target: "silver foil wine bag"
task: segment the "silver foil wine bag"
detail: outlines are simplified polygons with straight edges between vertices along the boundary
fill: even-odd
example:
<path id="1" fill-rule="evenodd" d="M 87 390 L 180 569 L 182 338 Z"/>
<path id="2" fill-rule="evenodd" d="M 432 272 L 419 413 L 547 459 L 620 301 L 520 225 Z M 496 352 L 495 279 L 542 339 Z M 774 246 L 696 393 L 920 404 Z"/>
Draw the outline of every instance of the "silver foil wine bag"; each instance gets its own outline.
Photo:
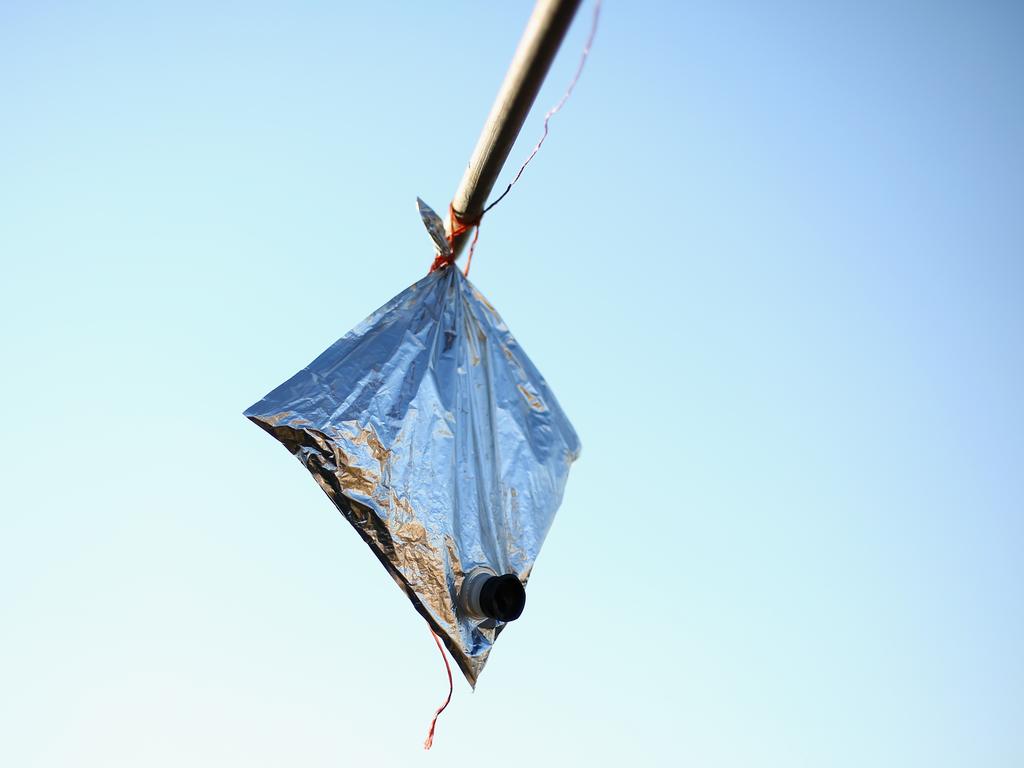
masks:
<path id="1" fill-rule="evenodd" d="M 526 581 L 561 501 L 570 466 L 581 450 L 577 435 L 546 383 L 494 309 L 453 263 L 432 271 L 385 304 L 304 368 L 244 412 L 294 454 L 368 545 L 448 649 L 473 686 L 501 629 L 523 611 Z M 441 219 L 420 201 L 420 212 L 441 256 L 450 256 Z"/>

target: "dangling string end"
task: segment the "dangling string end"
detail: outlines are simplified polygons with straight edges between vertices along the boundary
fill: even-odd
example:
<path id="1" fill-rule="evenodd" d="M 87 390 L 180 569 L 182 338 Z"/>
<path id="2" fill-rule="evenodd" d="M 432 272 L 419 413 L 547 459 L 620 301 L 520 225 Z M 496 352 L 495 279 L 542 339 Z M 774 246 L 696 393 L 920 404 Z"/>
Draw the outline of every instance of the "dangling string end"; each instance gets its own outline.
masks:
<path id="1" fill-rule="evenodd" d="M 453 682 L 450 664 L 438 637 L 431 627 L 431 634 L 444 661 L 448 678 L 449 688 L 447 697 L 443 704 L 439 707 L 433 716 L 427 736 L 424 742 L 424 749 L 427 750 L 431 749 L 435 732 L 436 724 L 439 716 L 446 708 L 451 701 L 453 690 Z"/>

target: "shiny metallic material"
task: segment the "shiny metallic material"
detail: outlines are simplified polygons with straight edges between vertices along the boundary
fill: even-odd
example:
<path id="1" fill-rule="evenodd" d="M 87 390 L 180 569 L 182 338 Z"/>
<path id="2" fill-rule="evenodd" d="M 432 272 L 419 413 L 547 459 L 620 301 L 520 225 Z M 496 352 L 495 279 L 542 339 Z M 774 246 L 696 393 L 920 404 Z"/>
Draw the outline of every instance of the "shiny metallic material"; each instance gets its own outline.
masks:
<path id="1" fill-rule="evenodd" d="M 447 240 L 446 227 L 440 216 L 421 199 L 417 196 L 417 207 L 424 225 L 434 244 L 436 254 L 451 260 L 453 256 L 453 251 L 451 245 Z"/>
<path id="2" fill-rule="evenodd" d="M 457 604 L 463 580 L 476 567 L 486 567 L 498 574 L 515 574 L 524 585 L 561 500 L 570 465 L 580 452 L 579 440 L 551 391 L 493 308 L 458 269 L 448 265 L 427 275 L 383 306 L 298 373 L 244 413 L 286 446 L 301 462 L 377 556 L 450 651 L 470 683 L 474 686 L 503 623 L 467 615 Z"/>

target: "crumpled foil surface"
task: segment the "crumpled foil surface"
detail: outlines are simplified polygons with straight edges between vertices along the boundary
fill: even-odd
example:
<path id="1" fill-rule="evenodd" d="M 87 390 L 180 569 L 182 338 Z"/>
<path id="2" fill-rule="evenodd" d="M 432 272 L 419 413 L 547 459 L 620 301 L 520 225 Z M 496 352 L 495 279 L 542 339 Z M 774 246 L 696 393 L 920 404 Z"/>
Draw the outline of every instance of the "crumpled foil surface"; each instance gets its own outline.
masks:
<path id="1" fill-rule="evenodd" d="M 461 616 L 457 598 L 463 579 L 476 565 L 488 566 L 499 574 L 513 573 L 525 584 L 561 500 L 570 465 L 580 453 L 579 439 L 546 383 L 490 304 L 455 266 L 447 266 L 430 273 L 387 303 L 303 369 L 246 411 L 245 415 L 276 438 L 299 459 L 372 550 L 447 647 L 472 686 L 476 681 L 504 624 Z"/>

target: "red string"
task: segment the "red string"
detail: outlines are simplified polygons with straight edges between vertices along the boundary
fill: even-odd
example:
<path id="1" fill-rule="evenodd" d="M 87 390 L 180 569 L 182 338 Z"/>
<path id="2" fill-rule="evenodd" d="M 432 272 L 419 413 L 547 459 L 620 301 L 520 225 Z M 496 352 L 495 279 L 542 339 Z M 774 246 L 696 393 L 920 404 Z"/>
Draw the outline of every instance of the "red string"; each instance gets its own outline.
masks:
<path id="1" fill-rule="evenodd" d="M 479 235 L 479 230 L 482 214 L 471 222 L 465 222 L 458 218 L 451 203 L 449 209 L 449 233 L 446 239 L 454 254 L 454 242 L 456 238 L 463 235 L 471 228 L 476 228 L 468 255 L 466 268 L 464 274 L 468 275 L 469 268 Z M 455 258 L 438 253 L 428 272 L 434 271 L 453 262 Z"/>
<path id="2" fill-rule="evenodd" d="M 480 222 L 478 219 L 475 229 L 474 235 L 468 252 L 466 266 L 463 274 L 468 277 L 468 275 L 472 259 L 480 232 Z"/>
<path id="3" fill-rule="evenodd" d="M 437 720 L 440 715 L 446 708 L 451 701 L 453 690 L 453 683 L 451 669 L 446 655 L 438 637 L 431 628 L 431 633 L 440 652 L 444 661 L 448 678 L 449 686 L 449 691 L 445 702 L 438 708 L 433 717 L 424 745 L 425 750 L 431 749 Z"/>

